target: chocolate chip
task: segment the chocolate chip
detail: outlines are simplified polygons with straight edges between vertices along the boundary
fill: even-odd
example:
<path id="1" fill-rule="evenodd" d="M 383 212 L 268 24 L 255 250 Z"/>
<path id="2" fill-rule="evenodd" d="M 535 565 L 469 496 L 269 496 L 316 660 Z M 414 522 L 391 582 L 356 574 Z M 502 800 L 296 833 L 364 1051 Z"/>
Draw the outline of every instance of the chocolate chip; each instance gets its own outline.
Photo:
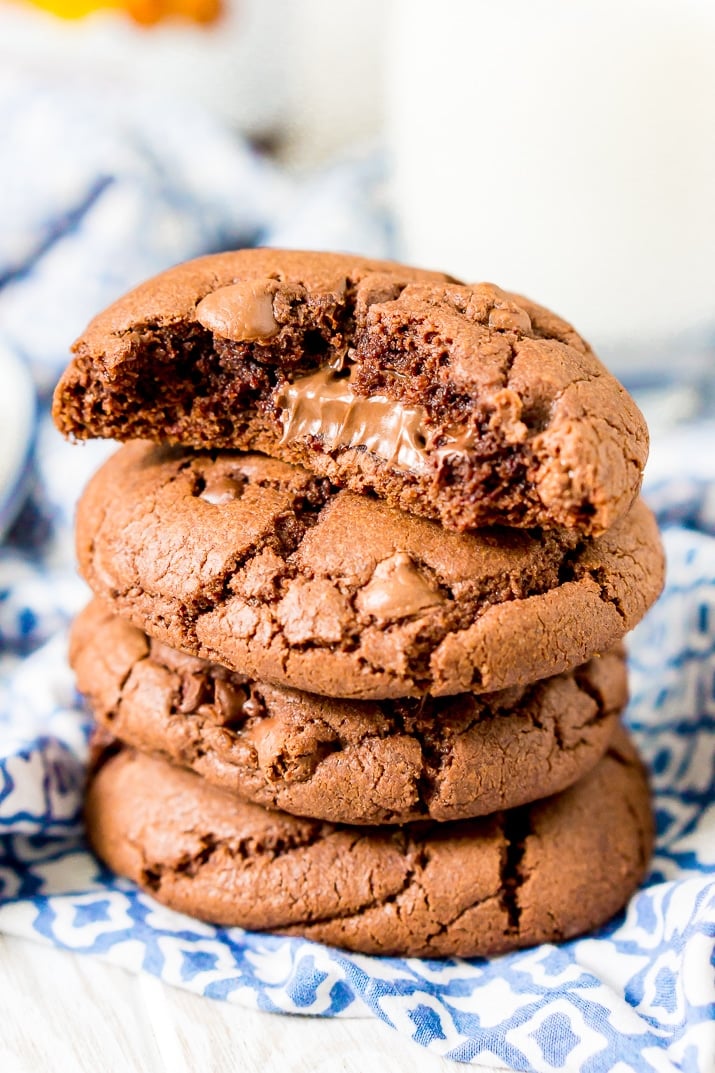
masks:
<path id="1" fill-rule="evenodd" d="M 208 687 L 206 675 L 196 674 L 185 675 L 182 679 L 180 690 L 180 700 L 178 706 L 178 710 L 183 713 L 190 713 L 196 711 L 206 697 L 208 692 Z"/>
<path id="2" fill-rule="evenodd" d="M 209 478 L 200 494 L 200 498 L 214 505 L 221 505 L 237 499 L 242 495 L 245 479 L 240 476 L 231 477 L 222 475 Z"/>
<path id="3" fill-rule="evenodd" d="M 220 716 L 221 724 L 229 724 L 245 716 L 244 708 L 248 695 L 245 688 L 235 685 L 229 681 L 219 678 L 215 682 L 214 692 L 215 700 L 215 707 Z"/>

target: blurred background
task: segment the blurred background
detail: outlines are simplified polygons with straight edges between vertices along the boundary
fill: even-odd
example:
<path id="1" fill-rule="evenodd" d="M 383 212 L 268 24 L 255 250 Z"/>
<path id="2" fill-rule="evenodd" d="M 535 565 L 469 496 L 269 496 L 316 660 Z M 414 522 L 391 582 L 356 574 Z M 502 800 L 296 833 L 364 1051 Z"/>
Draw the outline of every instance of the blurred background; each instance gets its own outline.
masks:
<path id="1" fill-rule="evenodd" d="M 25 402 L 8 389 L 0 422 L 7 430 L 0 463 L 0 487 L 22 464 L 20 414 L 46 398 L 66 360 L 68 346 L 96 311 L 145 277 L 189 256 L 248 243 L 331 248 L 398 258 L 527 293 L 570 319 L 639 398 L 653 426 L 669 429 L 715 413 L 715 6 L 711 0 L 319 0 L 0 0 L 0 334 L 4 383 L 26 379 Z"/>

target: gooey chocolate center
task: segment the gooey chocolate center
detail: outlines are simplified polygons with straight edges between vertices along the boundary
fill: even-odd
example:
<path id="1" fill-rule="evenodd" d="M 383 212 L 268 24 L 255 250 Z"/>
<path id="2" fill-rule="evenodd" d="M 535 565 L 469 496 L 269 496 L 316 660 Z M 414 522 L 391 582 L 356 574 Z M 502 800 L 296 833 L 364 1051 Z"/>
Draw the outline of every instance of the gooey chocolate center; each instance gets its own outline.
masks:
<path id="1" fill-rule="evenodd" d="M 346 377 L 326 368 L 284 385 L 274 399 L 282 410 L 281 417 L 283 428 L 281 443 L 285 444 L 316 436 L 320 438 L 325 449 L 363 447 L 391 464 L 415 471 L 422 471 L 427 467 L 425 422 L 426 410 L 420 405 L 405 405 L 383 395 L 359 396 L 352 389 L 350 371 Z"/>

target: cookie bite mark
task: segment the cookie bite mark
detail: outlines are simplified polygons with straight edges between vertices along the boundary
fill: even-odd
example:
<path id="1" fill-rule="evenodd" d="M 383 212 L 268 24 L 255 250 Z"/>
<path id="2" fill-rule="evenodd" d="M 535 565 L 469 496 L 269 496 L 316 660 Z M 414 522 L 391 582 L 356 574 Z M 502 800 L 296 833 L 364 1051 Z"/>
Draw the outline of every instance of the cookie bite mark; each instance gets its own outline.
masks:
<path id="1" fill-rule="evenodd" d="M 350 256 L 270 250 L 245 250 L 191 261 L 147 282 L 98 317 L 74 346 L 75 358 L 57 388 L 53 412 L 60 431 L 75 437 L 145 438 L 196 448 L 255 450 L 298 465 L 356 492 L 370 491 L 396 507 L 459 531 L 490 525 L 571 529 L 587 535 L 601 534 L 624 516 L 637 495 L 647 454 L 647 430 L 635 403 L 569 325 L 535 303 L 490 284 L 461 285 L 444 274 Z"/>

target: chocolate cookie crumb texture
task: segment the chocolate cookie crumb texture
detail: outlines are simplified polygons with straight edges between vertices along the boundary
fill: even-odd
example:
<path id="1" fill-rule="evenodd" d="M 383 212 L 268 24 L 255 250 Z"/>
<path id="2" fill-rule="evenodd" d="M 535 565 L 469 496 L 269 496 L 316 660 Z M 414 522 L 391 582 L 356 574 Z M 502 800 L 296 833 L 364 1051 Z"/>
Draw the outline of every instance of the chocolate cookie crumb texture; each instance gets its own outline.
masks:
<path id="1" fill-rule="evenodd" d="M 353 824 L 401 823 L 430 818 L 441 822 L 488 814 L 564 790 L 593 767 L 611 742 L 627 697 L 624 652 L 616 649 L 568 674 L 491 695 L 368 702 L 342 701 L 269 685 L 168 648 L 113 614 L 108 606 L 94 600 L 77 619 L 71 633 L 70 660 L 98 725 L 126 744 L 195 771 L 212 784 L 262 806 L 329 821 Z"/>
<path id="2" fill-rule="evenodd" d="M 197 448 L 257 450 L 304 467 L 356 492 L 369 491 L 408 512 L 431 518 L 456 531 L 497 524 L 520 527 L 567 528 L 583 534 L 600 534 L 625 515 L 637 496 L 647 453 L 647 431 L 636 405 L 569 325 L 538 305 L 488 284 L 462 285 L 441 274 L 348 256 L 265 250 L 247 250 L 204 258 L 179 266 L 139 287 L 95 319 L 74 347 L 75 357 L 56 389 L 54 416 L 60 430 L 73 437 L 145 438 Z"/>
<path id="3" fill-rule="evenodd" d="M 237 800 L 193 774 L 131 750 L 111 751 L 90 778 L 86 806 L 88 837 L 99 855 L 113 870 L 132 879 L 164 905 L 212 923 L 299 935 L 369 954 L 437 957 L 494 955 L 533 944 L 568 939 L 605 922 L 622 907 L 643 877 L 652 847 L 653 829 L 646 776 L 631 744 L 620 732 L 596 767 L 569 790 L 532 805 L 476 820 L 389 828 L 344 827 L 269 811 Z"/>
<path id="4" fill-rule="evenodd" d="M 400 512 L 375 498 L 354 495 L 300 468 L 256 454 L 194 452 L 137 442 L 122 447 L 93 477 L 78 506 L 77 545 L 81 571 L 96 594 L 109 602 L 113 610 L 162 643 L 260 680 L 331 696 L 361 699 L 490 692 L 568 671 L 616 644 L 640 619 L 657 596 L 663 581 L 663 552 L 653 517 L 640 501 L 603 537 L 580 539 L 572 532 L 492 529 L 463 533 L 448 532 L 429 520 Z"/>

